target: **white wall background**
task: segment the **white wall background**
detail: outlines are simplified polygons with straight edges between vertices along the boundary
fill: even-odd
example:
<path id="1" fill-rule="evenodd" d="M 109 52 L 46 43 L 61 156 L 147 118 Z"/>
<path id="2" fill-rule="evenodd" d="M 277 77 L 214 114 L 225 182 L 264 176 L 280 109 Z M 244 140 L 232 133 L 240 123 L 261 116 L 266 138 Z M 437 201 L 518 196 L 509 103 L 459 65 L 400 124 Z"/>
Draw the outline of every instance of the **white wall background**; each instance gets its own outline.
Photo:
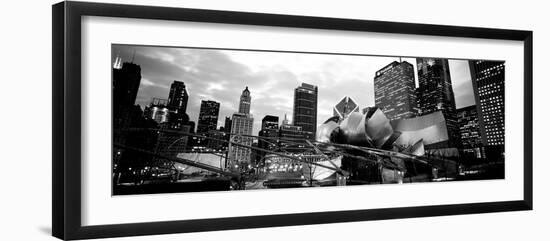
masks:
<path id="1" fill-rule="evenodd" d="M 263 1 L 245 0 L 157 0 L 109 1 L 110 2 L 163 5 L 210 9 L 307 15 L 378 20 L 534 30 L 534 211 L 376 221 L 244 230 L 122 238 L 113 240 L 228 240 L 240 239 L 245 240 L 335 240 L 351 238 L 361 240 L 373 239 L 402 240 L 548 240 L 550 236 L 547 229 L 550 216 L 550 182 L 547 177 L 550 167 L 550 163 L 544 153 L 544 137 L 550 134 L 543 126 L 550 116 L 546 112 L 550 85 L 545 72 L 550 41 L 550 27 L 546 3 L 542 1 L 474 1 L 466 0 L 451 2 L 431 0 L 420 0 L 416 1 L 400 0 L 368 2 L 364 1 L 276 0 Z M 0 103 L 4 104 L 0 116 L 0 159 L 1 164 L 0 179 L 0 240 L 55 240 L 50 236 L 51 226 L 51 5 L 55 1 L 27 0 L 4 3 L 0 10 L 0 30 L 2 34 L 0 48 Z"/>

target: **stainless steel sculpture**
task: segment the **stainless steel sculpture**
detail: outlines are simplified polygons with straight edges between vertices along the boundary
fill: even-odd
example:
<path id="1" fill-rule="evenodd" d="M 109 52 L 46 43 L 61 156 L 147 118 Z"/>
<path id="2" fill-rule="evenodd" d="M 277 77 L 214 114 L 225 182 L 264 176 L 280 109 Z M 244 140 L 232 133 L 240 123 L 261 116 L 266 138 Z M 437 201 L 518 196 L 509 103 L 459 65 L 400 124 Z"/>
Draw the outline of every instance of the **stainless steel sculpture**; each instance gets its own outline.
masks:
<path id="1" fill-rule="evenodd" d="M 356 154 L 352 157 L 347 156 L 351 163 L 363 160 L 371 160 L 370 164 L 360 165 L 353 163 L 349 164 L 352 174 L 377 166 L 379 175 L 379 181 L 383 183 L 401 183 L 406 175 L 417 182 L 421 175 L 426 175 L 420 179 L 427 180 L 432 180 L 440 177 L 439 172 L 444 173 L 445 178 L 451 177 L 456 174 L 456 162 L 443 158 L 454 156 L 458 153 L 455 148 L 441 148 L 449 140 L 444 116 L 440 111 L 414 118 L 390 121 L 378 107 L 367 108 L 364 114 L 355 112 L 343 119 L 333 117 L 329 119 L 319 127 L 316 138 L 318 143 L 324 143 L 329 147 L 345 147 L 342 151 Z"/>
<path id="2" fill-rule="evenodd" d="M 444 117 L 441 112 L 437 112 L 414 118 L 390 121 L 380 109 L 376 107 L 372 107 L 362 114 L 355 112 L 351 113 L 348 117 L 341 119 L 334 117 L 330 118 L 318 128 L 316 139 L 318 142 L 344 144 L 390 150 L 395 150 L 396 147 L 399 151 L 405 150 L 409 153 L 414 153 L 413 149 L 424 148 L 420 146 L 428 146 L 443 143 L 449 140 Z"/>

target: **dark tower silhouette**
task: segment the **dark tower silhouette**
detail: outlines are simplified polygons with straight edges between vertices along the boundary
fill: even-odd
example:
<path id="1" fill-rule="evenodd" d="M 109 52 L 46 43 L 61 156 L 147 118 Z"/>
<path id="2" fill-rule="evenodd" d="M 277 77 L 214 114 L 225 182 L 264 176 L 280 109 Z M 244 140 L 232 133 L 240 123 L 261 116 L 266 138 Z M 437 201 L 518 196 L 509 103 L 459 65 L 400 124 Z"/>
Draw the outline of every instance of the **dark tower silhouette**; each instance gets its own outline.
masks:
<path id="1" fill-rule="evenodd" d="M 124 62 L 121 68 L 113 68 L 113 111 L 114 127 L 118 128 L 125 124 L 124 122 L 128 121 L 130 109 L 134 106 L 141 80 L 141 69 L 139 65 L 132 63 Z"/>
<path id="2" fill-rule="evenodd" d="M 201 104 L 198 121 L 197 129 L 197 133 L 201 134 L 210 132 L 217 129 L 217 124 L 219 112 L 220 103 L 210 100 L 206 101 L 202 100 Z"/>
<path id="3" fill-rule="evenodd" d="M 230 117 L 228 116 L 225 117 L 224 127 L 224 131 L 227 133 L 231 133 L 232 129 L 231 130 L 232 122 L 232 121 Z"/>
<path id="4" fill-rule="evenodd" d="M 294 92 L 293 120 L 293 125 L 301 127 L 302 131 L 306 133 L 306 139 L 314 139 L 316 131 L 317 123 L 317 109 L 318 91 L 318 87 L 316 86 L 305 83 L 302 83 L 302 85 L 296 88 Z"/>
<path id="5" fill-rule="evenodd" d="M 270 115 L 266 115 L 262 120 L 261 130 L 259 131 L 258 136 L 267 138 L 265 139 L 258 139 L 258 147 L 265 149 L 274 150 L 278 147 L 279 126 L 278 122 L 280 117 Z M 265 156 L 267 153 L 259 151 L 258 155 L 259 153 L 260 158 Z"/>
<path id="6" fill-rule="evenodd" d="M 186 114 L 186 110 L 189 96 L 184 83 L 180 81 L 174 81 L 171 85 L 168 100 L 168 107 L 170 111 L 170 118 L 171 128 L 176 129 L 181 129 L 183 125 L 188 125 L 189 119 L 188 115 Z"/>
<path id="7" fill-rule="evenodd" d="M 168 107 L 173 110 L 179 113 L 185 113 L 186 111 L 189 96 L 186 89 L 184 82 L 178 81 L 174 81 L 171 85 L 171 86 L 168 99 Z"/>

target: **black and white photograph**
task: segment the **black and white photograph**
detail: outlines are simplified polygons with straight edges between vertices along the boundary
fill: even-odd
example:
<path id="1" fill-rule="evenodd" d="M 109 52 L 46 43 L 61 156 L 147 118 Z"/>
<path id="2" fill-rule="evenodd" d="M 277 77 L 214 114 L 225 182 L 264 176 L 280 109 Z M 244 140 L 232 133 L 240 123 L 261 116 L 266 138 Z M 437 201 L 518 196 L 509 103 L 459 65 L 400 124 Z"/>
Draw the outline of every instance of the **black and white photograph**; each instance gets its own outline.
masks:
<path id="1" fill-rule="evenodd" d="M 400 241 L 549 240 L 550 191 L 548 154 L 550 85 L 546 71 L 550 46 L 550 27 L 548 8 L 544 1 L 524 1 L 470 0 L 446 2 L 435 0 L 350 1 L 296 0 L 259 1 L 195 0 L 22 0 L 3 3 L 2 24 L 2 151 L 0 241 L 104 240 L 167 241 L 279 241 L 396 240 Z"/>
<path id="2" fill-rule="evenodd" d="M 414 182 L 429 185 L 434 182 L 477 181 L 505 178 L 504 105 L 505 61 L 492 59 L 458 59 L 423 56 L 386 56 L 333 53 L 289 52 L 262 50 L 111 44 L 112 94 L 112 195 L 124 195 L 213 191 L 270 190 L 284 188 L 300 188 L 390 184 L 409 185 Z"/>

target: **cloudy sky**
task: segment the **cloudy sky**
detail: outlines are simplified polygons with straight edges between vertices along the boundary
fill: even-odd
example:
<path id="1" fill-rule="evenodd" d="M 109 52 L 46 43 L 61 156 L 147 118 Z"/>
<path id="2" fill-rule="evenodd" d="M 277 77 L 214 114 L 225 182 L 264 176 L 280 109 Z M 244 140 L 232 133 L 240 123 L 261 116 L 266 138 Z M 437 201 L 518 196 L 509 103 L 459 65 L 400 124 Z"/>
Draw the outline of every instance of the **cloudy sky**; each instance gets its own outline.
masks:
<path id="1" fill-rule="evenodd" d="M 266 114 L 279 116 L 281 122 L 286 113 L 290 121 L 292 117 L 293 90 L 303 82 L 319 86 L 318 107 L 318 125 L 332 116 L 332 107 L 345 96 L 349 96 L 357 102 L 361 108 L 374 105 L 374 88 L 373 83 L 375 72 L 395 60 L 400 60 L 396 57 L 361 56 L 250 51 L 220 50 L 158 47 L 113 45 L 112 64 L 118 55 L 125 63 L 132 61 L 141 66 L 142 77 L 136 102 L 143 107 L 149 104 L 153 97 L 167 99 L 171 82 L 175 80 L 184 81 L 190 96 L 187 111 L 191 120 L 197 122 L 201 100 L 213 100 L 221 103 L 218 125 L 223 127 L 225 116 L 230 116 L 237 111 L 240 94 L 247 85 L 252 95 L 251 112 L 254 118 L 254 134 L 258 133 L 262 119 Z M 470 73 L 467 61 L 461 60 L 450 60 L 451 79 L 458 108 L 474 104 Z M 402 58 L 414 65 L 416 70 L 415 58 Z"/>

